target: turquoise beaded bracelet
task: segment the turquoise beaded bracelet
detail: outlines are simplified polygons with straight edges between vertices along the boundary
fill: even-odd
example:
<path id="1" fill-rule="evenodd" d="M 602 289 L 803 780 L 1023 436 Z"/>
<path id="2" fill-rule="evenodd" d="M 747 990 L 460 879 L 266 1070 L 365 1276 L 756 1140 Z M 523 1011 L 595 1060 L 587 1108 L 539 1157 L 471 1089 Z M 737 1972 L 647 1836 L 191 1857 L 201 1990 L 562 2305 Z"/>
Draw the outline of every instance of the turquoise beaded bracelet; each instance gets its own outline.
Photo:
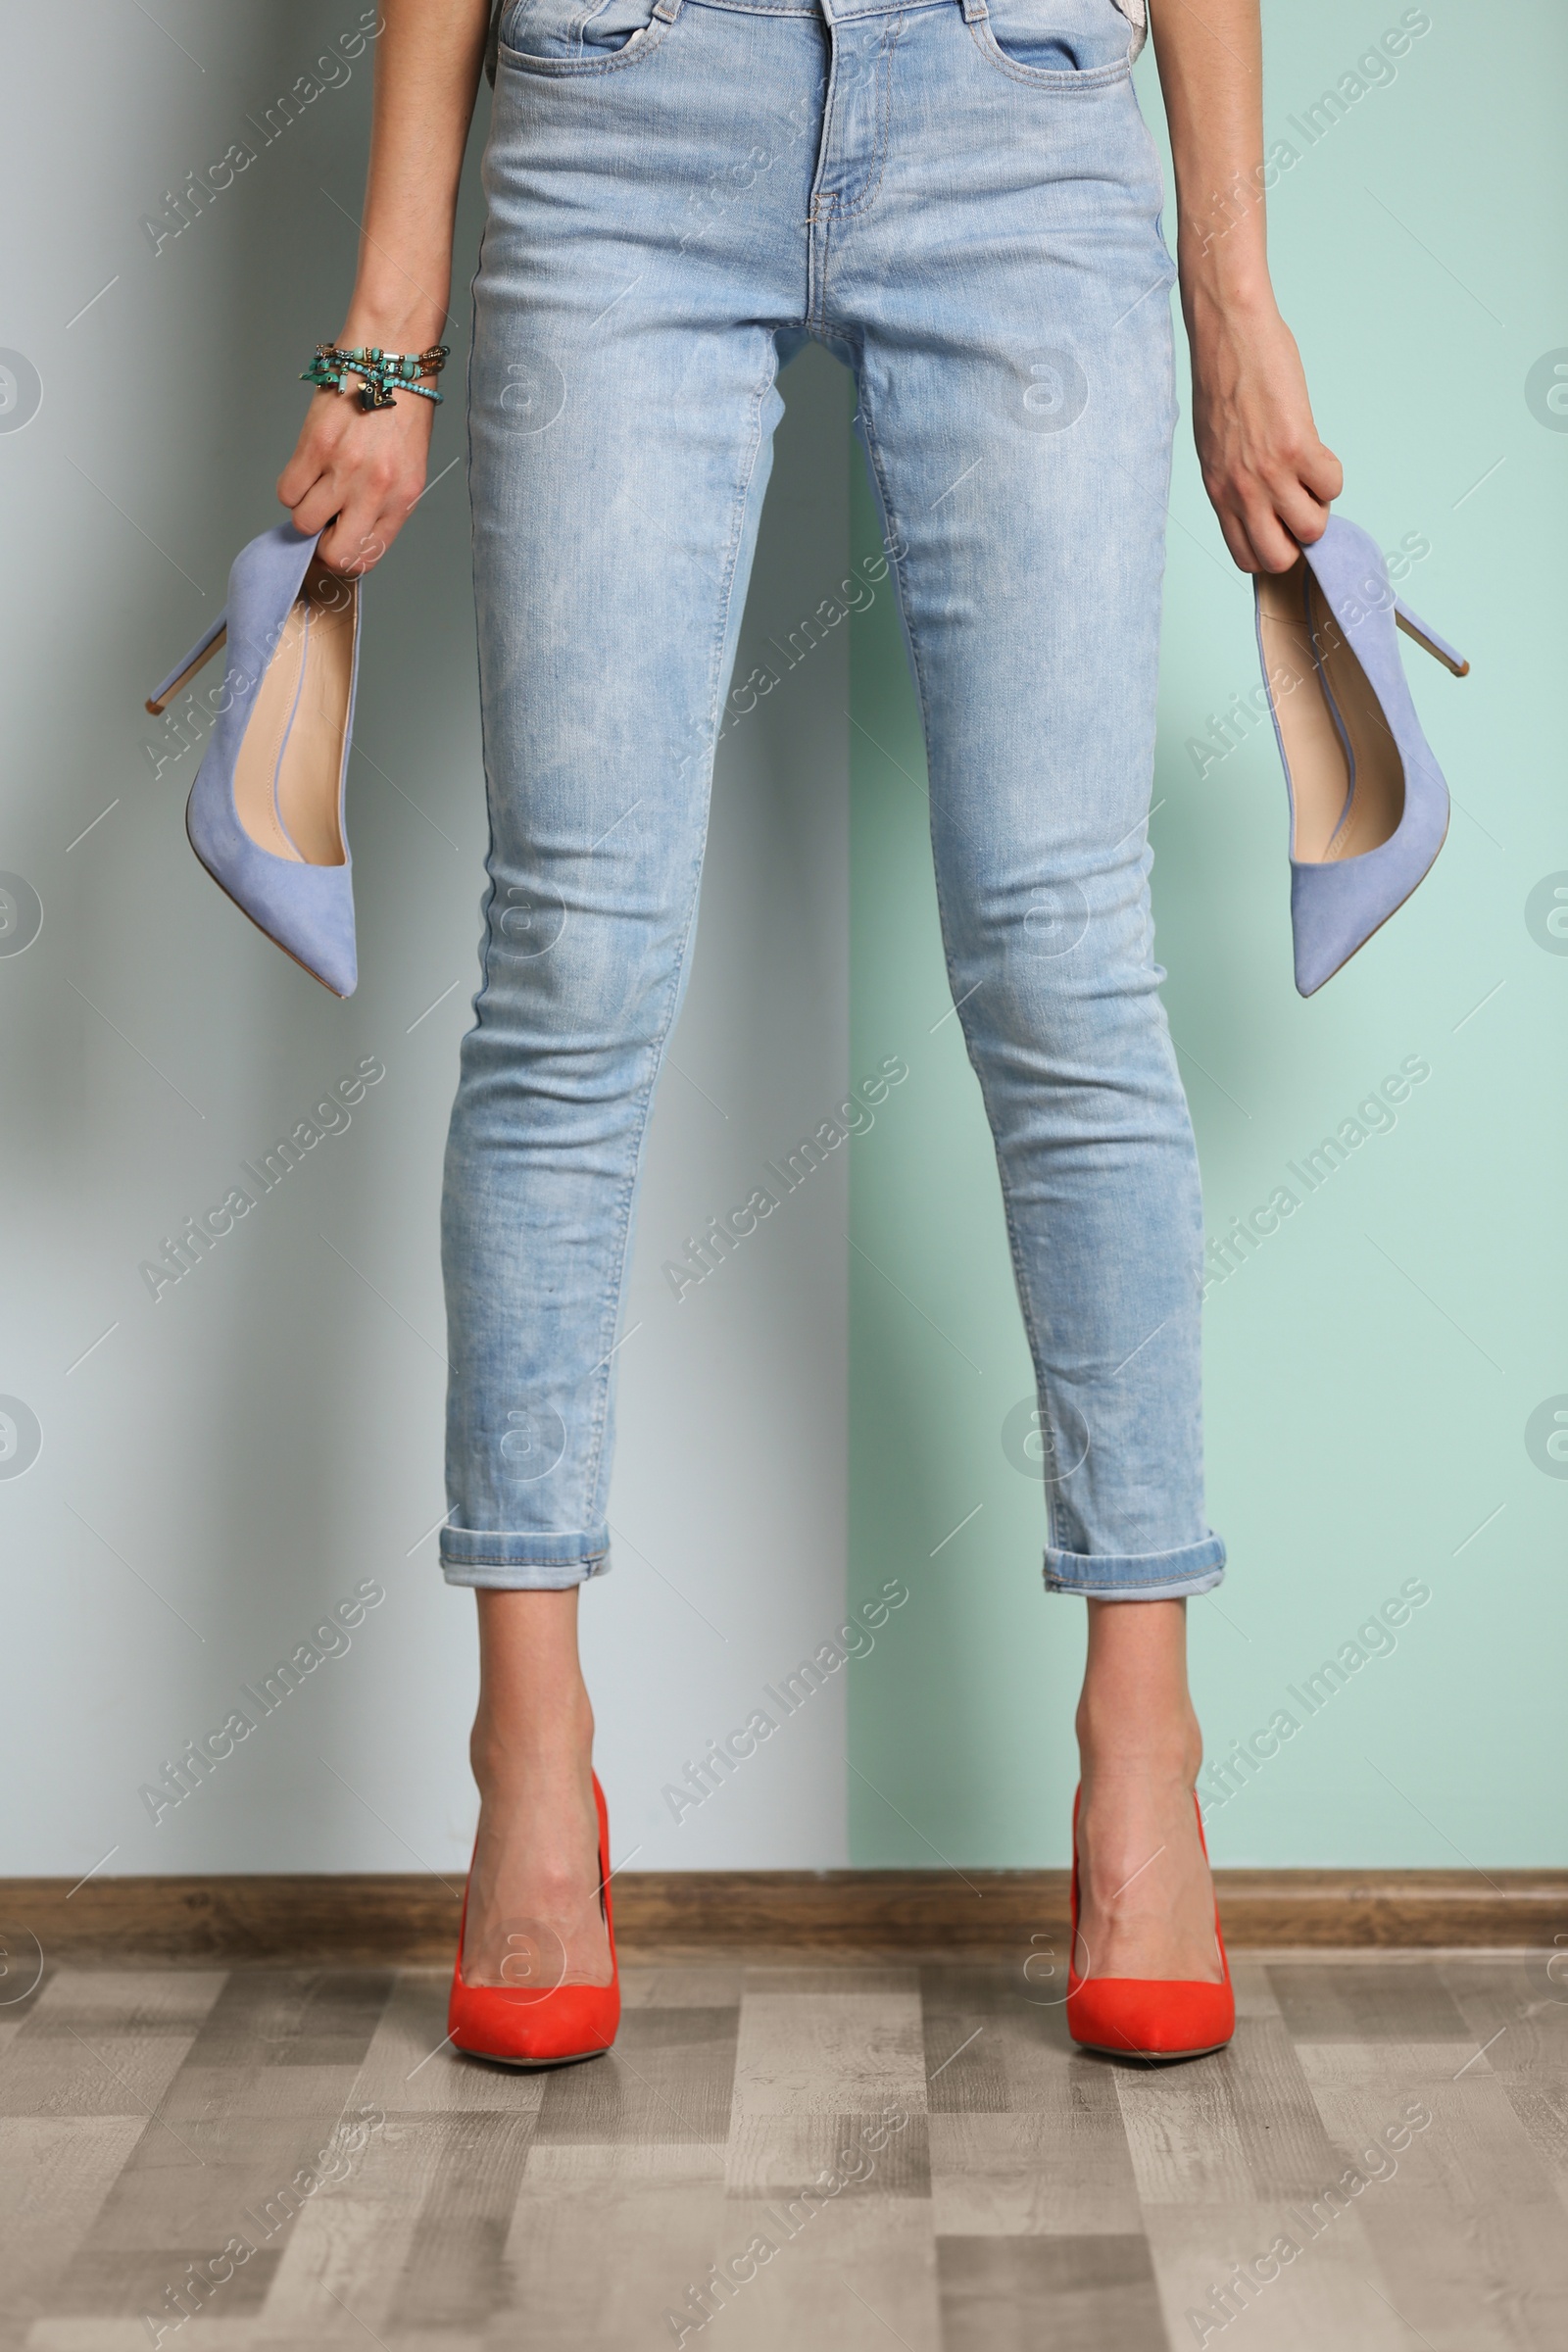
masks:
<path id="1" fill-rule="evenodd" d="M 311 382 L 319 390 L 344 390 L 349 374 L 361 378 L 360 405 L 368 411 L 394 407 L 396 392 L 408 391 L 439 405 L 442 394 L 416 380 L 421 374 L 438 374 L 450 354 L 449 347 L 437 345 L 420 354 L 397 354 L 374 347 L 343 348 L 322 344 L 300 380 Z"/>

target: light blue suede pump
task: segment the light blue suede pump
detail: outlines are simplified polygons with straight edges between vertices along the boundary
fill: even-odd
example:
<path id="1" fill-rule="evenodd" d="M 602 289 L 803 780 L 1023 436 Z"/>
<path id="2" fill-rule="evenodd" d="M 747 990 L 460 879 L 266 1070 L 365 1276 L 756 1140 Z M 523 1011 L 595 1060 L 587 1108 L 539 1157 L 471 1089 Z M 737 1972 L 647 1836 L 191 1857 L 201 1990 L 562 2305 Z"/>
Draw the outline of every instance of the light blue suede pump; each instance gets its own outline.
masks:
<path id="1" fill-rule="evenodd" d="M 334 994 L 346 999 L 357 986 L 357 964 L 351 864 L 343 823 L 343 799 L 352 728 L 359 647 L 359 583 L 332 573 L 317 559 L 317 541 L 284 522 L 246 545 L 232 565 L 226 610 L 146 703 L 157 715 L 225 641 L 229 655 L 213 734 L 186 804 L 187 834 L 198 858 L 220 887 L 263 931 Z"/>
<path id="2" fill-rule="evenodd" d="M 1254 581 L 1258 645 L 1291 804 L 1292 910 L 1296 985 L 1303 997 L 1323 986 L 1411 894 L 1433 864 L 1446 839 L 1449 810 L 1448 791 L 1417 718 L 1398 653 L 1396 629 L 1401 628 L 1459 677 L 1470 665 L 1395 594 L 1381 550 L 1367 532 L 1336 514 L 1291 570 Z"/>

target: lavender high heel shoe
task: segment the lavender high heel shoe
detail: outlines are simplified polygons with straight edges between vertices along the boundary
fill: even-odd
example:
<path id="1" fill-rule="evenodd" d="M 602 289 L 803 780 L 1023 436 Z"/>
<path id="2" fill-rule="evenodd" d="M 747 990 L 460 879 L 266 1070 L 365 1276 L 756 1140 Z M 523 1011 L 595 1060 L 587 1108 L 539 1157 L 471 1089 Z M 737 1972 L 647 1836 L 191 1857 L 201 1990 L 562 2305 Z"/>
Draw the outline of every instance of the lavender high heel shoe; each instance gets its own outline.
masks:
<path id="1" fill-rule="evenodd" d="M 1364 529 L 1332 514 L 1325 531 L 1287 573 L 1257 576 L 1255 595 L 1258 645 L 1291 804 L 1292 912 L 1297 988 L 1305 997 L 1322 987 L 1410 895 L 1431 868 L 1446 837 L 1449 811 L 1447 788 L 1419 723 L 1398 654 L 1396 630 L 1401 628 L 1459 677 L 1470 665 L 1395 594 L 1381 550 Z"/>
<path id="2" fill-rule="evenodd" d="M 340 998 L 351 996 L 358 981 L 350 858 L 343 823 L 343 800 L 352 725 L 359 647 L 359 584 L 328 571 L 316 556 L 317 542 L 284 522 L 245 546 L 232 566 L 226 610 L 146 703 L 156 716 L 225 642 L 229 656 L 214 732 L 190 793 L 185 821 L 192 848 L 213 878 L 255 923 L 310 973 Z"/>

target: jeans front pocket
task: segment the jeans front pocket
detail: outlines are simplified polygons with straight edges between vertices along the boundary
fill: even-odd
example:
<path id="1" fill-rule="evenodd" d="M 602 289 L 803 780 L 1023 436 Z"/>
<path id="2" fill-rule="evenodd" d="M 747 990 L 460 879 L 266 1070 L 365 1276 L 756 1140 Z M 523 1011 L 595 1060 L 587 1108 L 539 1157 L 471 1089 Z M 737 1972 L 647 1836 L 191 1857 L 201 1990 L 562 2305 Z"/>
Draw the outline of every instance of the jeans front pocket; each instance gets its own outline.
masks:
<path id="1" fill-rule="evenodd" d="M 668 27 L 654 16 L 654 0 L 508 0 L 499 12 L 497 37 L 500 60 L 514 69 L 554 74 L 602 72 L 634 63 L 660 45 Z"/>
<path id="2" fill-rule="evenodd" d="M 971 21 L 969 28 L 985 58 L 1011 78 L 1054 90 L 1104 86 L 1130 74 L 1137 24 L 1118 0 L 987 0 L 986 14 Z"/>

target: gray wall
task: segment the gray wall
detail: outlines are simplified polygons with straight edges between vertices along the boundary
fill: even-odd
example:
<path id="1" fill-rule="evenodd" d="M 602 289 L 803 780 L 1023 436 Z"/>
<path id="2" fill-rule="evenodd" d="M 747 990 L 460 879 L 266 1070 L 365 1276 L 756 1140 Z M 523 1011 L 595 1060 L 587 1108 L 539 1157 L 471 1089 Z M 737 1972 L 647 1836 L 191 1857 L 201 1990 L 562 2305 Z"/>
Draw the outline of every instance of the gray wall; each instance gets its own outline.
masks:
<path id="1" fill-rule="evenodd" d="M 81 56 L 64 74 L 56 23 L 10 0 L 7 218 L 27 220 L 0 321 L 0 492 L 9 543 L 4 811 L 0 925 L 7 1307 L 0 1347 L 0 1529 L 8 1618 L 3 1874 L 155 1871 L 462 1868 L 475 1811 L 465 1747 L 474 1684 L 472 1602 L 439 1581 L 443 1345 L 436 1216 L 444 1129 L 473 986 L 484 837 L 459 398 L 438 418 L 430 493 L 368 591 L 351 805 L 362 980 L 340 1005 L 253 930 L 199 870 L 181 817 L 200 747 L 141 715 L 141 699 L 222 601 L 227 563 L 276 513 L 272 489 L 307 397 L 295 379 L 314 342 L 339 324 L 352 273 L 368 116 L 369 52 L 267 144 L 265 109 L 362 21 L 360 5 L 99 0 L 74 12 Z M 618 1855 L 643 1867 L 832 1865 L 845 1859 L 842 1694 L 830 1686 L 722 1790 L 676 1822 L 662 1789 L 838 1623 L 845 1579 L 845 1165 L 833 1161 L 716 1276 L 676 1302 L 660 1263 L 846 1092 L 847 1058 L 846 644 L 833 637 L 721 744 L 693 984 L 656 1116 L 622 1370 L 616 1569 L 584 1596 L 586 1642 Z M 847 565 L 848 379 L 813 352 L 795 364 L 738 673 L 837 585 Z M 137 1792 L 366 1579 L 385 1591 L 351 1639 L 156 1827 Z M 156 1303 L 137 1267 L 364 1060 L 386 1073 L 250 1216 Z M 256 157 L 175 235 L 164 198 L 244 139 Z M 460 220 L 452 382 L 462 383 L 485 92 Z"/>

